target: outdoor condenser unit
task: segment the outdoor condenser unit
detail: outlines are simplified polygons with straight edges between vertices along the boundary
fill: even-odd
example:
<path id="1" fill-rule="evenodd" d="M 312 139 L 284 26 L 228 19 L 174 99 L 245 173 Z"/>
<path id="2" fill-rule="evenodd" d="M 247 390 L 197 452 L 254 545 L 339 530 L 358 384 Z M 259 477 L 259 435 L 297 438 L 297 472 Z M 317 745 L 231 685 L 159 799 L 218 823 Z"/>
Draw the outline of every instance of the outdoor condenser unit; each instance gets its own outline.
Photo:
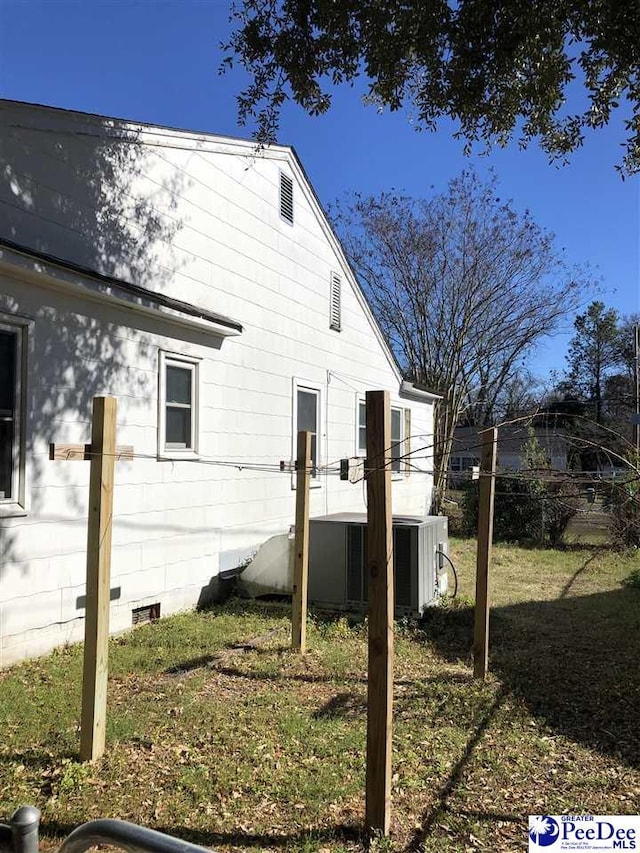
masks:
<path id="1" fill-rule="evenodd" d="M 325 608 L 362 610 L 368 607 L 367 544 L 367 519 L 365 514 L 343 513 L 310 519 L 309 575 L 308 596 L 310 602 Z M 396 616 L 409 615 L 421 615 L 425 607 L 436 603 L 438 598 L 446 592 L 447 576 L 445 558 L 440 554 L 448 552 L 448 530 L 446 517 L 432 516 L 422 518 L 398 516 L 393 518 L 394 586 Z"/>

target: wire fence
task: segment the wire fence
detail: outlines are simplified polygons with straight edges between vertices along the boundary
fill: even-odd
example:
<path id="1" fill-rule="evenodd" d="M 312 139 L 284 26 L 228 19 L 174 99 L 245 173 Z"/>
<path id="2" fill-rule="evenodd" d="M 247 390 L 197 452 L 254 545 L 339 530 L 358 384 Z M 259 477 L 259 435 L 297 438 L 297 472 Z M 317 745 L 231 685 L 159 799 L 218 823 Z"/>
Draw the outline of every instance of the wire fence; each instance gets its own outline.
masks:
<path id="1" fill-rule="evenodd" d="M 465 492 L 473 480 L 492 476 L 496 477 L 495 498 L 497 502 L 526 502 L 530 506 L 538 505 L 543 516 L 546 508 L 553 507 L 553 512 L 586 516 L 593 514 L 596 499 L 601 511 L 618 513 L 620 536 L 635 541 L 627 532 L 640 524 L 640 469 L 631 444 L 618 432 L 586 418 L 579 419 L 591 429 L 592 437 L 577 436 L 571 429 L 550 428 L 547 419 L 545 434 L 575 450 L 596 448 L 601 457 L 611 463 L 607 468 L 586 469 L 554 466 L 548 461 L 528 467 L 526 445 L 531 439 L 531 427 L 540 414 L 530 414 L 504 421 L 498 425 L 498 448 L 500 448 L 501 430 L 508 430 L 507 440 L 520 450 L 523 466 L 517 469 L 498 467 L 495 473 L 483 471 L 479 464 L 471 470 L 448 471 L 450 479 Z M 371 473 L 387 470 L 403 476 L 425 478 L 425 491 L 436 474 L 437 466 L 446 461 L 446 449 L 479 461 L 482 444 L 478 433 L 475 441 L 455 436 L 450 442 L 440 441 L 430 433 L 410 435 L 390 444 L 377 457 L 367 458 L 356 456 L 343 457 L 324 462 L 316 459 L 306 470 L 315 480 L 346 479 L 363 487 L 363 499 L 366 505 L 366 480 Z M 235 458 L 217 458 L 201 454 L 179 458 L 158 453 L 135 452 L 130 448 L 119 448 L 110 456 L 128 461 L 145 460 L 164 464 L 197 466 L 238 472 L 238 476 L 248 473 L 290 478 L 297 470 L 297 461 L 291 458 L 266 460 L 255 457 Z M 85 444 L 83 459 L 91 458 L 99 454 Z M 68 459 L 77 458 L 77 449 L 69 448 Z M 617 450 L 604 443 L 605 439 L 617 442 Z M 556 421 L 564 416 L 558 413 L 553 417 Z M 603 430 L 599 441 L 596 429 Z M 66 458 L 58 450 L 56 458 Z M 445 498 L 444 507 L 453 503 Z M 407 450 L 408 441 L 414 446 Z M 546 448 L 537 448 L 544 454 Z"/>

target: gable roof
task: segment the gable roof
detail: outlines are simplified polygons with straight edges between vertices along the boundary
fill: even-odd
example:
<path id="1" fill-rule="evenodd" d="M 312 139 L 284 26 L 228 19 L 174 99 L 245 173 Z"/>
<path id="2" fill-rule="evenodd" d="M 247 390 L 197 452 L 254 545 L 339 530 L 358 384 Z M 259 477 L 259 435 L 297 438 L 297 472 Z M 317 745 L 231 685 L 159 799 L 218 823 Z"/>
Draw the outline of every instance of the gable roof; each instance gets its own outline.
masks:
<path id="1" fill-rule="evenodd" d="M 121 140 L 131 139 L 146 145 L 216 153 L 224 153 L 287 161 L 325 237 L 335 253 L 342 274 L 351 287 L 386 358 L 398 382 L 400 392 L 408 396 L 414 396 L 426 402 L 441 399 L 440 395 L 418 388 L 403 380 L 401 369 L 374 315 L 367 298 L 359 284 L 340 241 L 294 147 L 277 144 L 262 146 L 254 141 L 202 131 L 195 131 L 43 105 L 0 98 L 0 111 L 5 107 L 46 114 L 54 121 L 59 117 L 64 121 L 67 116 L 73 116 L 77 124 L 74 133 L 103 136 L 108 135 Z M 83 274 L 100 279 L 100 274 L 95 270 L 82 269 Z M 49 258 L 53 263 L 67 265 L 61 258 Z M 119 282 L 131 290 L 138 286 L 129 282 Z M 13 246 L 20 251 L 36 254 L 24 248 Z M 228 318 L 219 317 L 223 322 L 236 323 Z M 30 129 L 27 125 L 14 125 L 14 127 Z M 63 127 L 51 129 L 63 131 Z"/>

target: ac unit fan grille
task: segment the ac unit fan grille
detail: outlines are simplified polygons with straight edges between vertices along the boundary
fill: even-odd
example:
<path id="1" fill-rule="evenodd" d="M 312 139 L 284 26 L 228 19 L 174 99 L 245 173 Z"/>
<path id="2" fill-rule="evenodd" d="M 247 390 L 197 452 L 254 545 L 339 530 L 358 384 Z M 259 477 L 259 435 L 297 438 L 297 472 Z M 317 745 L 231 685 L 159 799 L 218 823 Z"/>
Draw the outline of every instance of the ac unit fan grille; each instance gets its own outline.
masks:
<path id="1" fill-rule="evenodd" d="M 394 587 L 395 605 L 401 607 L 411 607 L 411 533 L 410 529 L 397 528 L 393 530 L 394 564 Z"/>
<path id="2" fill-rule="evenodd" d="M 348 552 L 347 573 L 347 598 L 348 602 L 365 603 L 369 601 L 368 588 L 367 559 L 367 532 L 365 527 L 352 525 L 347 528 L 347 548 Z M 395 605 L 399 607 L 411 607 L 411 574 L 412 534 L 410 529 L 394 529 L 393 534 L 394 558 L 394 593 Z"/>

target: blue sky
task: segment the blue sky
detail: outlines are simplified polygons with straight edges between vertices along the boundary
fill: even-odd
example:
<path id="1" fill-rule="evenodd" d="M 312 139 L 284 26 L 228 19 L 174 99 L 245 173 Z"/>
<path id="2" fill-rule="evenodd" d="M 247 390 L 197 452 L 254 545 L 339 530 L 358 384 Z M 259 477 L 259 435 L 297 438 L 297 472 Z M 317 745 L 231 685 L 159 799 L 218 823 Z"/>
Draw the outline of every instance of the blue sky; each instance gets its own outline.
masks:
<path id="1" fill-rule="evenodd" d="M 515 144 L 486 156 L 465 157 L 447 122 L 436 134 L 416 133 L 404 114 L 380 114 L 360 103 L 360 91 L 345 88 L 336 94 L 333 107 L 325 117 L 310 118 L 292 104 L 283 113 L 279 140 L 295 147 L 324 205 L 352 190 L 370 194 L 393 188 L 417 196 L 429 196 L 472 162 L 480 172 L 495 168 L 503 197 L 512 198 L 517 209 L 529 208 L 539 224 L 556 234 L 557 245 L 570 263 L 591 265 L 602 279 L 600 298 L 623 313 L 640 311 L 640 176 L 622 181 L 613 167 L 621 159 L 624 130 L 621 116 L 605 129 L 592 134 L 566 167 L 553 167 L 535 146 L 521 152 Z M 0 96 L 172 126 L 242 136 L 250 136 L 250 129 L 237 126 L 235 97 L 245 79 L 240 72 L 222 76 L 217 73 L 222 56 L 219 45 L 230 33 L 228 0 L 77 0 L 0 0 Z M 542 348 L 534 365 L 539 373 L 564 368 L 565 336 Z"/>

